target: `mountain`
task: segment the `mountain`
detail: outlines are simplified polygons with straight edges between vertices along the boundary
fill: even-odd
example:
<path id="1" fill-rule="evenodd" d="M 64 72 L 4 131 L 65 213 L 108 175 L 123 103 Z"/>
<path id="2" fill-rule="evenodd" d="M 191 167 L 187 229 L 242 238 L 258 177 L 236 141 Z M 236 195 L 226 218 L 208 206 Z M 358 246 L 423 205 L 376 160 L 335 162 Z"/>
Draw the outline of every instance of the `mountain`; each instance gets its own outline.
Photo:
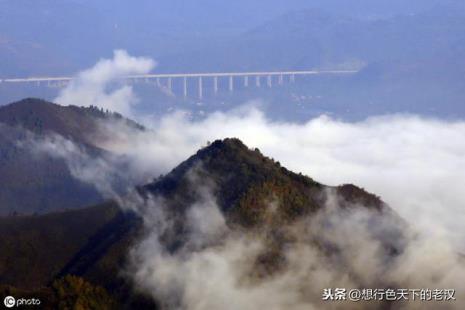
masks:
<path id="1" fill-rule="evenodd" d="M 350 69 L 361 70 L 357 75 L 339 77 L 319 76 L 297 79 L 297 86 L 275 87 L 269 96 L 252 88 L 247 91 L 251 98 L 265 98 L 274 105 L 270 115 L 290 115 L 289 119 L 307 119 L 315 115 L 330 114 L 350 120 L 359 120 L 374 115 L 398 113 L 407 113 L 455 119 L 463 117 L 465 110 L 462 104 L 464 83 L 462 77 L 465 72 L 465 52 L 464 47 L 465 8 L 462 3 L 452 2 L 439 3 L 422 11 L 380 18 L 359 18 L 342 14 L 335 14 L 333 10 L 312 9 L 295 11 L 280 15 L 229 40 L 211 43 L 195 51 L 188 51 L 160 58 L 158 70 L 167 72 L 178 71 L 249 71 L 323 69 Z M 296 103 L 295 98 L 308 98 Z M 292 103 L 282 108 L 282 102 Z M 350 6 L 358 7 L 357 3 L 351 2 Z M 242 96 L 237 102 L 246 101 Z"/>
<path id="2" fill-rule="evenodd" d="M 405 14 L 384 19 L 361 19 L 345 15 L 340 15 L 319 9 L 296 10 L 276 17 L 261 24 L 226 42 L 220 42 L 195 51 L 189 51 L 167 58 L 160 58 L 160 70 L 172 71 L 178 67 L 188 71 L 209 71 L 274 70 L 324 68 L 336 68 L 343 66 L 356 68 L 375 63 L 388 61 L 392 64 L 403 62 L 413 64 L 425 61 L 439 60 L 460 61 L 459 55 L 449 59 L 453 51 L 459 54 L 464 35 L 462 30 L 465 23 L 465 7 L 446 4 L 413 14 Z M 172 61 L 177 57 L 179 62 Z"/>
<path id="3" fill-rule="evenodd" d="M 189 207 L 199 199 L 199 188 L 210 188 L 229 227 L 234 230 L 267 235 L 274 246 L 257 262 L 259 270 L 279 270 L 282 259 L 284 244 L 292 242 L 283 229 L 308 217 L 314 217 L 318 212 L 327 208 L 325 196 L 328 191 L 339 197 L 340 208 L 349 212 L 360 208 L 374 214 L 379 214 L 399 224 L 395 229 L 380 228 L 378 238 L 387 238 L 383 242 L 387 252 L 394 256 L 402 250 L 402 229 L 405 225 L 380 198 L 353 185 L 330 187 L 317 182 L 306 176 L 289 171 L 274 160 L 263 156 L 258 149 L 250 149 L 237 139 L 226 139 L 213 142 L 182 163 L 165 176 L 161 176 L 151 183 L 138 187 L 135 194 L 148 202 L 154 197 L 162 197 L 166 209 L 176 223 L 174 234 L 165 236 L 164 244 L 175 253 L 186 240 L 183 236 L 187 233 L 186 214 Z M 127 307 L 155 307 L 143 294 L 134 293 L 131 280 L 120 276 L 126 265 L 128 252 L 152 227 L 144 227 L 140 211 L 133 213 L 131 195 L 122 200 L 123 212 L 112 202 L 83 209 L 36 216 L 12 216 L 0 218 L 0 282 L 12 291 L 41 292 L 48 303 L 52 303 L 57 293 L 55 285 L 58 281 L 81 281 L 106 289 L 113 298 Z M 145 207 L 150 212 L 159 206 L 148 203 Z M 69 302 L 75 302 L 79 295 L 75 293 Z M 270 213 L 271 205 L 278 205 L 277 209 Z M 66 275 L 73 275 L 80 278 L 68 279 Z M 267 203 L 271 197 L 275 204 Z"/>
<path id="4" fill-rule="evenodd" d="M 457 0 L 414 0 L 407 2 L 399 0 L 361 0 L 348 2 L 343 0 L 321 0 L 315 1 L 295 0 L 283 2 L 277 0 L 269 1 L 261 0 L 252 2 L 243 0 L 231 2 L 208 0 L 189 2 L 177 0 L 160 0 L 156 1 L 140 0 L 136 4 L 121 0 L 115 1 L 109 6 L 107 1 L 71 0 L 58 1 L 54 0 L 18 0 L 14 1 L 2 0 L 0 4 L 0 77 L 40 75 L 66 75 L 89 66 L 102 56 L 110 55 L 113 49 L 122 48 L 136 54 L 166 59 L 166 56 L 179 54 L 188 51 L 193 53 L 211 45 L 211 41 L 221 44 L 228 40 L 260 25 L 294 11 L 309 9 L 323 10 L 332 15 L 367 20 L 392 18 L 398 15 L 409 15 L 432 9 L 435 5 L 444 4 L 463 5 Z M 176 62 L 166 65 L 176 66 Z"/>
<path id="5" fill-rule="evenodd" d="M 266 196 L 273 194 L 283 207 L 282 212 L 275 215 L 282 220 L 291 221 L 303 215 L 318 210 L 324 203 L 320 194 L 328 187 L 300 174 L 296 174 L 288 170 L 272 159 L 263 156 L 259 149 L 249 150 L 239 139 L 227 139 L 216 141 L 182 163 L 170 173 L 157 181 L 140 188 L 141 192 L 153 195 L 161 195 L 174 204 L 171 209 L 184 209 L 197 198 L 188 175 L 197 167 L 200 176 L 195 186 L 206 185 L 210 182 L 215 183 L 213 194 L 218 199 L 218 203 L 222 211 L 238 221 L 243 226 L 252 226 L 262 224 L 262 216 L 266 205 Z M 335 189 L 345 200 L 353 203 L 358 202 L 362 205 L 378 210 L 387 208 L 379 198 L 350 185 L 344 185 Z"/>
<path id="6" fill-rule="evenodd" d="M 44 153 L 37 152 L 38 144 L 58 136 L 63 138 L 91 158 L 104 158 L 113 156 L 106 151 L 98 147 L 98 140 L 104 138 L 105 134 L 99 125 L 102 121 L 119 120 L 123 119 L 120 115 L 101 111 L 95 108 L 82 108 L 73 106 L 65 107 L 36 99 L 26 99 L 0 108 L 0 185 L 0 215 L 15 213 L 37 214 L 58 210 L 78 208 L 83 207 L 103 201 L 101 194 L 92 186 L 79 180 L 73 176 L 67 164 L 63 158 L 54 156 L 53 152 L 59 152 L 58 149 Z M 127 121 L 129 125 L 142 130 L 140 126 L 133 122 Z"/>
<path id="7" fill-rule="evenodd" d="M 124 244 L 124 238 L 131 236 L 133 228 L 137 222 L 132 216 L 122 213 L 119 208 L 111 203 L 94 207 L 57 213 L 53 213 L 41 216 L 20 216 L 0 217 L 0 293 L 4 292 L 8 295 L 23 296 L 29 296 L 41 299 L 43 309 L 56 309 L 64 303 L 71 301 L 71 305 L 82 304 L 84 309 L 111 309 L 112 301 L 104 288 L 100 288 L 88 283 L 81 278 L 71 277 L 64 277 L 63 271 L 81 255 L 82 251 L 86 251 L 87 257 L 92 258 L 94 265 L 104 255 L 122 259 L 124 255 L 112 254 L 112 245 L 116 242 Z M 107 273 L 101 276 L 111 278 L 113 270 L 108 271 L 104 269 Z M 112 267 L 119 262 L 110 260 L 107 268 Z"/>
<path id="8" fill-rule="evenodd" d="M 118 0 L 109 5 L 107 1 L 71 0 L 58 1 L 54 0 L 19 0 L 15 1 L 1 0 L 0 5 L 0 77 L 40 75 L 66 75 L 89 66 L 100 58 L 111 54 L 114 49 L 123 48 L 134 54 L 156 57 L 166 53 L 174 53 L 189 49 L 194 50 L 213 40 L 239 33 L 287 10 L 290 4 L 283 5 L 277 0 L 271 7 L 265 0 L 258 3 L 251 3 L 246 1 L 225 3 L 209 0 L 192 2 L 178 1 L 158 1 L 140 0 L 136 4 Z M 290 7 L 297 8 L 305 6 L 305 1 L 299 0 Z"/>
<path id="9" fill-rule="evenodd" d="M 144 128 L 135 122 L 124 118 L 117 113 L 105 112 L 94 107 L 90 107 L 86 108 L 74 106 L 62 106 L 49 102 L 38 99 L 29 98 L 0 107 L 0 123 L 13 127 L 21 127 L 33 133 L 41 135 L 52 133 L 58 134 L 75 142 L 85 144 L 89 146 L 97 147 L 99 136 L 100 127 L 99 120 L 124 120 L 130 126 L 134 128 L 143 129 Z"/>

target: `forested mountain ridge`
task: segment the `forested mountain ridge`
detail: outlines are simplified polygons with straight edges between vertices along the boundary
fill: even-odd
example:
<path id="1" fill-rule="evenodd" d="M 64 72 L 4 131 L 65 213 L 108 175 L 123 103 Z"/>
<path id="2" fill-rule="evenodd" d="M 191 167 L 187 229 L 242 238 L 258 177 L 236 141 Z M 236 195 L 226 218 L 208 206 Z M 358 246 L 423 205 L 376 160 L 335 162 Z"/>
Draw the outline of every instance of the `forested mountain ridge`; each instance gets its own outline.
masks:
<path id="1" fill-rule="evenodd" d="M 86 153 L 92 158 L 102 158 L 113 155 L 99 147 L 99 142 L 107 137 L 107 133 L 102 128 L 101 123 L 105 121 L 123 121 L 130 126 L 139 130 L 145 130 L 141 126 L 132 121 L 124 119 L 121 115 L 100 110 L 94 107 L 87 108 L 72 106 L 65 107 L 38 99 L 31 98 L 0 107 L 0 185 L 0 215 L 15 213 L 37 214 L 58 210 L 70 209 L 83 207 L 103 201 L 101 195 L 92 185 L 84 183 L 73 176 L 65 161 L 61 158 L 54 156 L 54 152 L 60 152 L 59 148 L 42 154 L 35 149 L 46 141 L 53 141 L 50 147 L 54 147 L 53 140 L 58 137 L 67 143 L 68 147 L 73 147 Z"/>
<path id="2" fill-rule="evenodd" d="M 164 205 L 170 214 L 175 216 L 176 232 L 165 240 L 165 245 L 175 251 L 183 244 L 186 224 L 185 217 L 187 210 L 200 199 L 198 188 L 206 188 L 212 193 L 230 229 L 266 235 L 271 248 L 261 255 L 256 267 L 258 273 L 266 273 L 281 268 L 284 259 L 280 250 L 286 244 L 294 242 L 284 229 L 327 208 L 326 191 L 333 192 L 343 210 L 364 209 L 368 212 L 388 217 L 404 226 L 402 221 L 378 197 L 352 185 L 331 187 L 321 184 L 306 176 L 289 171 L 273 159 L 263 156 L 258 149 L 250 149 L 237 139 L 217 140 L 203 148 L 165 176 L 161 176 L 149 184 L 137 188 L 135 194 L 148 201 L 158 197 L 163 199 Z M 135 202 L 130 196 L 120 201 L 123 212 L 112 202 L 90 208 L 38 216 L 20 216 L 0 218 L 1 225 L 0 234 L 0 283 L 13 286 L 17 290 L 46 290 L 47 302 L 53 304 L 56 293 L 53 284 L 80 281 L 67 278 L 64 282 L 55 282 L 67 275 L 77 276 L 96 285 L 104 287 L 122 307 L 136 304 L 151 308 L 155 306 L 142 295 L 134 295 L 131 281 L 121 275 L 127 264 L 128 252 L 150 228 L 142 226 L 144 211 L 134 212 L 132 206 Z M 397 241 L 403 236 L 399 229 L 388 233 L 397 234 L 396 242 L 388 241 L 384 243 L 388 252 L 394 255 L 402 250 Z M 80 294 L 85 292 L 80 292 L 68 298 L 76 303 Z M 104 292 L 87 298 L 107 298 Z M 157 204 L 148 204 L 145 208 L 158 208 Z M 52 259 L 46 258 L 51 252 L 55 253 Z M 31 260 L 36 262 L 33 268 L 29 265 Z M 271 214 L 271 206 L 278 206 Z M 21 260 L 10 260 L 19 255 Z M 322 236 L 312 236 L 317 240 Z"/>

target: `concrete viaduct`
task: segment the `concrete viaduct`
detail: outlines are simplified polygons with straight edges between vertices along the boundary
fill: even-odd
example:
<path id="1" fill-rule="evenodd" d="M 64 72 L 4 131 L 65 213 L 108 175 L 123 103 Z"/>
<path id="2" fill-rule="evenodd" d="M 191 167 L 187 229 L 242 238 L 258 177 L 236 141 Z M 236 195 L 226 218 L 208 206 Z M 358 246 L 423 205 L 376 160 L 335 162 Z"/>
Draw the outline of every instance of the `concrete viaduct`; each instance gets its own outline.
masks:
<path id="1" fill-rule="evenodd" d="M 124 76 L 119 79 L 127 83 L 155 83 L 159 88 L 164 88 L 171 92 L 173 91 L 173 83 L 175 79 L 182 81 L 182 92 L 184 97 L 189 96 L 188 81 L 192 80 L 196 80 L 195 92 L 199 99 L 203 99 L 206 79 L 212 79 L 213 83 L 213 91 L 216 95 L 219 90 L 219 79 L 227 79 L 227 87 L 230 92 L 234 91 L 236 83 L 241 83 L 246 88 L 253 84 L 258 88 L 264 84 L 271 89 L 274 84 L 282 85 L 286 82 L 293 84 L 298 76 L 324 75 L 348 75 L 357 73 L 359 71 L 351 70 L 310 70 L 308 71 L 271 71 L 241 72 L 201 73 L 185 73 L 163 74 L 149 74 Z M 75 78 L 69 77 L 31 77 L 27 78 L 14 78 L 0 79 L 0 84 L 6 83 L 9 84 L 34 83 L 37 85 L 46 84 L 47 86 L 62 87 L 67 85 Z"/>

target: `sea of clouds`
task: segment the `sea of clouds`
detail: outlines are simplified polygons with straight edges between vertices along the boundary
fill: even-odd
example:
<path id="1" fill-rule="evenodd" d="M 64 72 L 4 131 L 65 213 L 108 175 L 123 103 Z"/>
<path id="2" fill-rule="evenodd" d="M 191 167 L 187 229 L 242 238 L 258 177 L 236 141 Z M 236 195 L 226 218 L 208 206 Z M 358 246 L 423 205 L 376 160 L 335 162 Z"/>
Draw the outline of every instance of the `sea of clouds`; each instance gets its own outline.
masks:
<path id="1" fill-rule="evenodd" d="M 337 219 L 341 231 L 333 231 L 338 244 L 352 253 L 359 277 L 391 276 L 391 281 L 409 286 L 422 286 L 434 289 L 447 284 L 463 293 L 464 269 L 456 253 L 465 251 L 465 196 L 462 191 L 465 180 L 465 121 L 448 121 L 411 115 L 394 115 L 374 116 L 358 122 L 348 122 L 323 115 L 303 123 L 283 122 L 270 119 L 260 110 L 258 102 L 250 102 L 227 112 L 212 113 L 199 120 L 192 120 L 184 110 L 150 118 L 137 114 L 137 99 L 130 86 L 114 84 L 122 76 L 149 72 L 155 65 L 150 59 L 133 57 L 122 51 L 116 51 L 113 59 L 100 61 L 94 67 L 79 74 L 77 79 L 58 96 L 56 102 L 65 105 L 92 105 L 119 112 L 144 124 L 148 128 L 142 131 L 128 126 L 123 122 L 102 122 L 102 129 L 113 133 L 113 138 L 100 142 L 99 146 L 113 153 L 127 158 L 132 175 L 141 175 L 140 181 L 166 173 L 212 140 L 236 136 L 251 148 L 259 148 L 262 153 L 277 160 L 292 171 L 305 173 L 319 182 L 331 185 L 353 183 L 379 196 L 410 224 L 417 235 L 411 239 L 405 252 L 389 272 L 380 272 L 382 258 L 377 256 L 376 245 L 367 237 L 366 228 L 357 230 L 364 215 L 342 218 L 337 213 L 324 216 Z M 344 273 L 336 274 L 310 246 L 304 242 L 287 252 L 290 268 L 281 275 L 263 283 L 239 285 L 246 263 L 262 246 L 260 240 L 248 240 L 246 236 L 238 236 L 228 230 L 213 198 L 206 191 L 204 200 L 193 204 L 190 221 L 196 232 L 191 238 L 202 245 L 196 252 L 181 252 L 174 256 L 163 249 L 158 240 L 161 232 L 168 223 L 163 223 L 163 211 L 157 211 L 153 214 L 142 213 L 148 220 L 147 227 L 156 227 L 133 249 L 131 273 L 141 289 L 166 300 L 168 306 L 189 309 L 255 309 L 259 308 L 282 309 L 306 309 L 321 306 L 319 293 L 310 287 L 302 287 L 303 283 L 324 283 L 328 285 L 355 285 Z M 104 183 L 99 168 L 91 169 L 86 166 L 84 181 L 98 185 L 108 193 L 112 193 Z M 66 151 L 56 152 L 63 142 L 42 144 L 42 152 L 48 148 L 65 158 L 69 158 Z M 347 239 L 349 228 L 361 242 L 354 243 Z M 155 199 L 152 203 L 157 207 L 142 210 L 162 210 L 163 203 Z M 206 227 L 197 219 L 206 217 L 212 220 Z M 100 163 L 108 175 L 112 165 Z M 216 236 L 222 236 L 211 245 L 211 232 Z M 74 163 L 75 176 L 80 178 L 79 169 Z M 308 293 L 307 299 L 298 294 L 303 290 Z M 421 309 L 426 305 L 407 305 Z M 65 144 L 75 154 L 77 149 Z M 463 301 L 448 306 L 463 305 Z M 328 308 L 339 306 L 324 304 Z M 308 227 L 320 227 L 314 223 Z M 330 233 L 321 229 L 320 233 Z"/>

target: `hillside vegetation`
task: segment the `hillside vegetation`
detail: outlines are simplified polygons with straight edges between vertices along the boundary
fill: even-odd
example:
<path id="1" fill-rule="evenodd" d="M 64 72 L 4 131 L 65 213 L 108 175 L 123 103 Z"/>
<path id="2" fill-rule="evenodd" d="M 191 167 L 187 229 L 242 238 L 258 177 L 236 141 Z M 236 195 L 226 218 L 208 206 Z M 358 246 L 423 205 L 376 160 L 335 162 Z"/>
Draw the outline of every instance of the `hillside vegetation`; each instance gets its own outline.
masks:
<path id="1" fill-rule="evenodd" d="M 264 276 L 278 270 L 284 262 L 282 251 L 286 243 L 293 242 L 283 228 L 326 208 L 324 194 L 328 190 L 334 191 L 340 198 L 342 208 L 365 208 L 371 212 L 379 213 L 384 212 L 394 220 L 402 222 L 379 198 L 355 186 L 328 187 L 315 181 L 309 177 L 291 172 L 272 159 L 263 156 L 258 149 L 251 150 L 238 139 L 227 139 L 213 142 L 182 163 L 165 176 L 161 176 L 149 184 L 136 188 L 141 197 L 162 197 L 166 208 L 174 215 L 176 231 L 163 242 L 172 252 L 182 247 L 185 232 L 185 210 L 200 199 L 198 188 L 206 187 L 212 192 L 230 228 L 264 236 L 270 247 L 256 259 L 255 272 Z M 97 305 L 104 300 L 113 300 L 123 307 L 155 307 L 153 301 L 133 291 L 132 282 L 126 277 L 122 277 L 121 271 L 126 269 L 128 251 L 147 233 L 138 214 L 131 211 L 122 212 L 112 201 L 94 207 L 39 216 L 12 216 L 0 218 L 0 283 L 18 290 L 43 292 L 47 302 L 71 305 Z M 384 246 L 393 255 L 402 250 L 395 245 L 388 242 Z M 269 212 L 273 205 L 278 206 L 276 210 Z M 403 237 L 399 232 L 393 231 L 398 234 L 397 239 Z M 69 274 L 80 278 L 69 278 Z M 313 236 L 317 243 L 319 237 Z M 103 287 L 94 289 L 94 285 Z"/>
<path id="2" fill-rule="evenodd" d="M 50 153 L 40 153 L 33 147 L 35 142 L 40 144 L 48 139 L 59 136 L 74 144 L 78 150 L 88 155 L 90 159 L 107 158 L 113 155 L 98 146 L 98 142 L 107 137 L 99 122 L 106 121 L 123 121 L 130 126 L 144 131 L 143 127 L 132 121 L 124 119 L 121 115 L 100 110 L 94 107 L 85 108 L 73 106 L 62 106 L 37 99 L 26 99 L 0 108 L 0 215 L 17 214 L 41 214 L 53 211 L 80 208 L 103 202 L 103 197 L 94 187 L 75 178 L 70 171 L 65 159 Z"/>

